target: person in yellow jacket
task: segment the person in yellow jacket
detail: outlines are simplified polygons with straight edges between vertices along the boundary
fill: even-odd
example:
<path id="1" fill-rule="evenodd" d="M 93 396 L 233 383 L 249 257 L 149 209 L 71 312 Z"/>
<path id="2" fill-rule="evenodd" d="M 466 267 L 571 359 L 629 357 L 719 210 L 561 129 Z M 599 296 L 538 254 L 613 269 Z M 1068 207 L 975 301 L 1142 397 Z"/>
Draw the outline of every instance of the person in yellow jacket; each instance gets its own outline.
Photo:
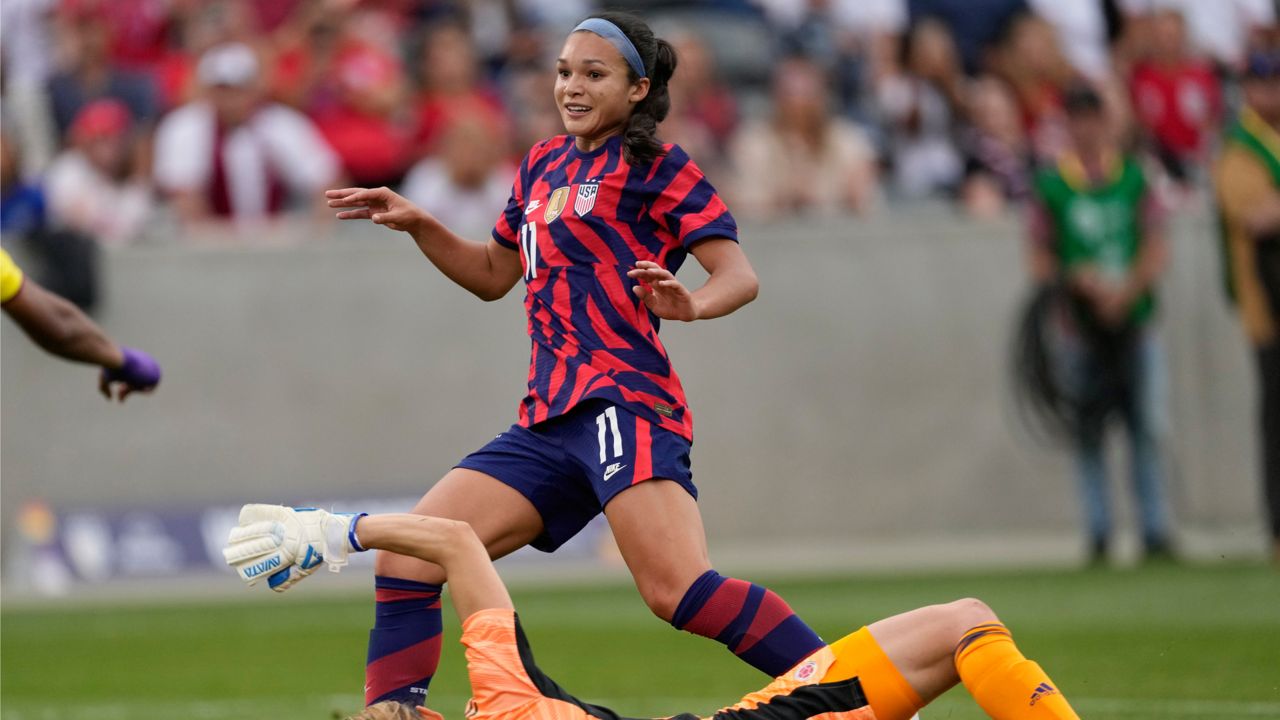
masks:
<path id="1" fill-rule="evenodd" d="M 71 302 L 47 290 L 26 276 L 5 250 L 0 249 L 0 304 L 5 314 L 14 320 L 35 343 L 50 353 L 72 361 L 100 366 L 99 389 L 106 398 L 122 401 L 132 392 L 151 392 L 158 384 L 161 377 L 160 365 L 150 355 L 140 350 L 118 345 L 95 323 Z"/>
<path id="2" fill-rule="evenodd" d="M 1228 132 L 1215 173 L 1224 240 L 1226 277 L 1229 293 L 1237 306 L 1244 330 L 1256 353 L 1259 371 L 1261 398 L 1261 441 L 1264 484 L 1275 563 L 1280 564 L 1280 51 L 1251 54 L 1243 84 L 1245 103 L 1237 123 Z"/>

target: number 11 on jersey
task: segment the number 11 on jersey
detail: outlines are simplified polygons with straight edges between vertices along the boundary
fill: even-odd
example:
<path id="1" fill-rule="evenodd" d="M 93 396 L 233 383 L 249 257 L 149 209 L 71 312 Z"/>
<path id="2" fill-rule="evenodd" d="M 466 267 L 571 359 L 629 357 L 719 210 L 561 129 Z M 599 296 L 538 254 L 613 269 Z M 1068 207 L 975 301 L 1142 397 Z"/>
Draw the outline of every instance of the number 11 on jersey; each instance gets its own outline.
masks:
<path id="1" fill-rule="evenodd" d="M 522 254 L 526 263 L 525 280 L 537 279 L 537 235 L 535 222 L 525 222 L 520 229 L 520 245 Z"/>
<path id="2" fill-rule="evenodd" d="M 617 458 L 622 456 L 624 450 L 622 438 L 619 427 L 616 407 L 610 406 L 597 417 L 599 447 L 600 451 L 600 461 L 602 465 L 607 459 L 607 449 L 606 440 L 608 431 L 611 431 L 613 457 Z"/>

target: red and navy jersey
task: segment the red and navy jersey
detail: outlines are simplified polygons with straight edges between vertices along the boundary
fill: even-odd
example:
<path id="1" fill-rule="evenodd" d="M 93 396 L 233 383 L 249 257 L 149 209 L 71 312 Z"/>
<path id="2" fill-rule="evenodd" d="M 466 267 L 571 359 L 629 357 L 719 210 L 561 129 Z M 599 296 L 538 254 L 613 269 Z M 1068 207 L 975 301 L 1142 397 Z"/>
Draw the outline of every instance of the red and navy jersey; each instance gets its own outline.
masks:
<path id="1" fill-rule="evenodd" d="M 520 424 L 527 427 L 560 415 L 586 399 L 605 398 L 692 441 L 692 420 L 681 383 L 658 336 L 660 322 L 635 296 L 627 273 L 639 260 L 651 260 L 676 273 L 693 245 L 710 237 L 737 240 L 737 224 L 709 182 L 683 149 L 669 144 L 665 155 L 643 166 L 630 166 L 623 157 L 621 136 L 614 136 L 592 152 L 578 151 L 573 136 L 558 136 L 534 146 L 522 163 L 509 203 L 492 234 L 498 243 L 521 254 L 526 290 L 525 303 L 532 346 L 527 395 L 520 408 Z"/>

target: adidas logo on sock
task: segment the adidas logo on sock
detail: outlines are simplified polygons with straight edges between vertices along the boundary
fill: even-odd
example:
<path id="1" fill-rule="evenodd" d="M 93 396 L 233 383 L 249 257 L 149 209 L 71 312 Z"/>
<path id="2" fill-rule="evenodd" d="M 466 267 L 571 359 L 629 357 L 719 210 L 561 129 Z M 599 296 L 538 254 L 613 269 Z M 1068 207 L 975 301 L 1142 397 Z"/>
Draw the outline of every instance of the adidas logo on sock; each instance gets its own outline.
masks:
<path id="1" fill-rule="evenodd" d="M 1058 690 L 1047 683 L 1040 683 L 1031 696 L 1029 706 L 1035 706 L 1042 698 L 1060 693 Z"/>

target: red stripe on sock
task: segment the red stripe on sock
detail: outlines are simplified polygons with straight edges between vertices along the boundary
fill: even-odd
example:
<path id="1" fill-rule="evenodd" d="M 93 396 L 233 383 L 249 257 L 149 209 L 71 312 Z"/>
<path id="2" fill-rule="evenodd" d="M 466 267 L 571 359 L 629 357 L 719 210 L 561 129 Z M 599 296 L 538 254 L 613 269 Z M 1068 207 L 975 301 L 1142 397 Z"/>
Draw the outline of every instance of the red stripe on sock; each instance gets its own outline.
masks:
<path id="1" fill-rule="evenodd" d="M 764 597 L 749 627 L 738 646 L 732 649 L 737 655 L 748 651 L 758 642 L 794 614 L 789 605 L 771 590 L 766 590 Z"/>
<path id="2" fill-rule="evenodd" d="M 438 666 L 442 639 L 438 634 L 430 638 L 380 658 L 366 666 L 365 703 L 369 704 L 388 693 L 406 686 L 425 677 L 433 676 Z"/>
<path id="3" fill-rule="evenodd" d="M 375 589 L 375 598 L 376 602 L 395 602 L 409 600 L 434 600 L 434 608 L 440 608 L 440 594 L 437 592 L 428 592 L 392 589 Z"/>
<path id="4" fill-rule="evenodd" d="M 689 632 L 710 638 L 715 638 L 736 619 L 744 604 L 751 587 L 749 582 L 731 578 L 726 580 L 714 593 L 683 629 Z"/>
<path id="5" fill-rule="evenodd" d="M 649 422 L 641 418 L 636 418 L 636 447 L 633 478 L 633 484 L 651 479 L 653 475 L 652 466 L 652 453 L 651 449 L 652 439 L 651 426 Z"/>

